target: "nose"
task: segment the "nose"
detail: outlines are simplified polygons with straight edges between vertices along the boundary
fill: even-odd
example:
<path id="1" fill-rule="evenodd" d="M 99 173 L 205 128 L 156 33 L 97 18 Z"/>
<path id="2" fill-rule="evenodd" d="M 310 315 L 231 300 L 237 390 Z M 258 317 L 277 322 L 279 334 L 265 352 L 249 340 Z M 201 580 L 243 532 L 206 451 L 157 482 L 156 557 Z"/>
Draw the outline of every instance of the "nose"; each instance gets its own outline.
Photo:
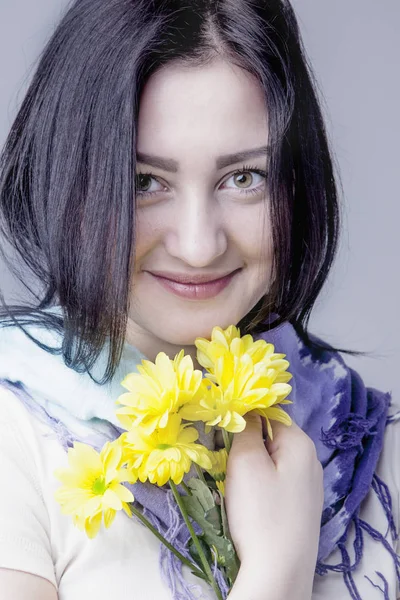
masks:
<path id="1" fill-rule="evenodd" d="M 211 198 L 205 193 L 192 191 L 181 201 L 177 203 L 176 211 L 172 216 L 172 225 L 167 236 L 166 245 L 169 254 L 181 260 L 192 267 L 201 268 L 209 265 L 226 252 L 228 241 L 226 226 L 219 207 L 215 199 Z"/>

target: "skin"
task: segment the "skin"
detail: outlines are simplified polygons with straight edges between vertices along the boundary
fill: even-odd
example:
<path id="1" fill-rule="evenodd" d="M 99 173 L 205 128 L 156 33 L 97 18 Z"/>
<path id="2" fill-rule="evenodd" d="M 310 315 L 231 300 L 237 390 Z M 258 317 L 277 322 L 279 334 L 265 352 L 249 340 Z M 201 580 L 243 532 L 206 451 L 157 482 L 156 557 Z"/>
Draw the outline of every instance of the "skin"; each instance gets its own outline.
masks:
<path id="1" fill-rule="evenodd" d="M 273 441 L 263 442 L 261 420 L 258 415 L 250 413 L 246 416 L 247 425 L 244 431 L 235 435 L 228 460 L 225 487 L 227 511 L 231 534 L 241 562 L 239 574 L 228 600 L 285 600 L 294 597 L 298 600 L 311 600 L 312 588 L 317 557 L 321 518 L 324 496 L 322 466 L 318 459 L 313 441 L 294 423 L 289 427 L 272 421 Z"/>
<path id="2" fill-rule="evenodd" d="M 232 64 L 218 60 L 206 67 L 189 69 L 174 63 L 153 74 L 144 88 L 139 109 L 137 152 L 173 159 L 179 165 L 176 174 L 138 161 L 137 173 L 142 175 L 151 171 L 155 178 L 140 179 L 142 190 L 156 192 L 151 196 L 139 196 L 137 214 L 135 269 L 132 287 L 127 339 L 153 361 L 160 350 L 172 357 L 182 348 L 195 359 L 194 339 L 199 336 L 208 337 L 216 324 L 225 327 L 240 320 L 268 290 L 270 285 L 272 258 L 271 228 L 268 212 L 268 196 L 265 176 L 249 171 L 239 177 L 232 175 L 236 170 L 251 166 L 265 171 L 265 154 L 217 168 L 217 157 L 268 145 L 268 123 L 262 90 L 253 76 Z M 214 298 L 203 300 L 179 298 L 165 289 L 145 271 L 160 270 L 183 274 L 225 274 L 238 268 L 242 269 L 227 288 Z"/>

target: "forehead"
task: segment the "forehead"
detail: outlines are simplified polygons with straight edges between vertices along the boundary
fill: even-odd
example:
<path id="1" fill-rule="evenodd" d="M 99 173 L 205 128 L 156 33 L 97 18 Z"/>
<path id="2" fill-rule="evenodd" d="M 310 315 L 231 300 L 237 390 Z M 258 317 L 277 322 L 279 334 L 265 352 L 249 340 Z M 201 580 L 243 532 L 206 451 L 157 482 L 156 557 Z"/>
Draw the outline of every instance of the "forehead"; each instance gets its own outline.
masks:
<path id="1" fill-rule="evenodd" d="M 190 67 L 174 63 L 167 65 L 153 74 L 146 83 L 140 100 L 137 145 L 140 152 L 154 153 L 182 161 L 194 154 L 200 154 L 203 160 L 222 154 L 267 144 L 267 113 L 263 90 L 255 77 L 246 71 L 226 61 L 218 60 L 206 66 L 198 67 Z"/>

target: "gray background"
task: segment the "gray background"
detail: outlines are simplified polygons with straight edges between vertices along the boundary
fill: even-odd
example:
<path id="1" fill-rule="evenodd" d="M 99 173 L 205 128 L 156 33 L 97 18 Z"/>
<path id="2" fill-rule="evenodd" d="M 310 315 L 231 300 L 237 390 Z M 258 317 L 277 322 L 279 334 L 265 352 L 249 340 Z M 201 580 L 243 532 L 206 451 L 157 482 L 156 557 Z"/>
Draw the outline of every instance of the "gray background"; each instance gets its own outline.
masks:
<path id="1" fill-rule="evenodd" d="M 306 46 L 323 93 L 327 129 L 339 164 L 344 191 L 344 224 L 339 255 L 331 275 L 314 311 L 310 330 L 335 345 L 370 352 L 367 358 L 345 358 L 349 364 L 359 370 L 367 384 L 392 392 L 396 402 L 400 404 L 400 384 L 397 375 L 400 347 L 398 261 L 398 220 L 400 216 L 398 187 L 400 86 L 399 82 L 400 36 L 398 30 L 400 19 L 400 1 L 393 0 L 293 0 Z M 0 0 L 0 145 L 2 145 L 23 96 L 42 47 L 67 4 L 65 0 Z M 18 300 L 22 291 L 0 263 L 0 285 L 8 300 Z"/>

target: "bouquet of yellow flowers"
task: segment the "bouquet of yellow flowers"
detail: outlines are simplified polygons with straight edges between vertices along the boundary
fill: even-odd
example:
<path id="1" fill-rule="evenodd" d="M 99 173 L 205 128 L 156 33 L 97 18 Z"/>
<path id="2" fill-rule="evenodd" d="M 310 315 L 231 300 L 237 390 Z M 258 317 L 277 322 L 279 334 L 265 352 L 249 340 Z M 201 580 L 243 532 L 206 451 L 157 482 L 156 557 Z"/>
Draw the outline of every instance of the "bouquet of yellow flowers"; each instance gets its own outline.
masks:
<path id="1" fill-rule="evenodd" d="M 161 351 L 154 362 L 143 360 L 136 373 L 129 373 L 120 384 L 128 390 L 117 399 L 116 414 L 124 430 L 120 437 L 106 443 L 100 452 L 87 444 L 76 442 L 68 452 L 69 467 L 54 472 L 63 485 L 54 493 L 63 513 L 72 516 L 74 524 L 92 538 L 96 536 L 103 521 L 106 528 L 110 527 L 118 510 L 123 510 L 130 516 L 134 514 L 196 575 L 207 581 L 213 587 L 217 598 L 223 599 L 211 567 L 216 564 L 222 569 L 229 587 L 233 585 L 240 565 L 229 531 L 224 498 L 224 484 L 227 462 L 233 435 L 246 427 L 244 415 L 253 410 L 266 420 L 268 435 L 272 438 L 271 419 L 291 425 L 291 417 L 278 405 L 290 403 L 287 397 L 292 389 L 288 382 L 292 376 L 287 370 L 289 363 L 283 354 L 274 353 L 274 346 L 263 340 L 254 341 L 251 335 L 240 336 L 240 330 L 233 325 L 224 330 L 215 326 L 210 341 L 200 337 L 195 340 L 198 362 L 207 372 L 194 369 L 192 358 L 181 350 L 172 360 Z M 170 544 L 153 526 L 134 504 L 134 495 L 123 483 L 135 484 L 138 480 L 160 486 L 169 485 L 191 536 L 189 546 L 190 560 Z M 208 434 L 214 426 L 222 431 L 225 448 L 213 452 L 199 442 L 199 431 L 192 426 L 194 421 L 202 421 Z M 197 475 L 186 482 L 183 477 L 193 468 Z M 193 522 L 198 524 L 201 534 L 196 534 Z"/>

